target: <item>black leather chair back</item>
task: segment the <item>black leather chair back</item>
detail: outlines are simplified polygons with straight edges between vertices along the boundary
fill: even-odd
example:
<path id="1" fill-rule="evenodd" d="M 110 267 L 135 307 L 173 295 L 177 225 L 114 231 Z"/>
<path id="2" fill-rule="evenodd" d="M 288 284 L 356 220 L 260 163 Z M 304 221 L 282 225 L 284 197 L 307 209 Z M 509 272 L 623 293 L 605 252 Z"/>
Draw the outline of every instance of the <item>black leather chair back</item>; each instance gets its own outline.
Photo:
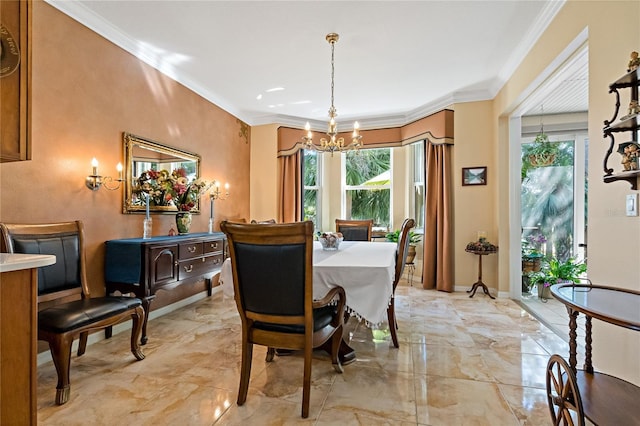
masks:
<path id="1" fill-rule="evenodd" d="M 345 241 L 369 241 L 368 234 L 368 227 L 352 226 L 341 226 L 338 228 L 338 232 L 342 233 Z"/>
<path id="2" fill-rule="evenodd" d="M 243 305 L 247 310 L 257 313 L 272 315 L 304 315 L 305 277 L 305 244 L 269 245 L 263 245 L 240 243 L 234 243 L 237 265 L 239 294 Z"/>
<path id="3" fill-rule="evenodd" d="M 48 236 L 44 235 L 21 235 L 10 238 L 14 253 L 31 254 L 47 254 L 56 256 L 56 263 L 47 267 L 38 268 L 38 295 L 48 294 L 62 290 L 81 287 L 80 267 L 79 236 L 76 232 L 63 235 Z"/>

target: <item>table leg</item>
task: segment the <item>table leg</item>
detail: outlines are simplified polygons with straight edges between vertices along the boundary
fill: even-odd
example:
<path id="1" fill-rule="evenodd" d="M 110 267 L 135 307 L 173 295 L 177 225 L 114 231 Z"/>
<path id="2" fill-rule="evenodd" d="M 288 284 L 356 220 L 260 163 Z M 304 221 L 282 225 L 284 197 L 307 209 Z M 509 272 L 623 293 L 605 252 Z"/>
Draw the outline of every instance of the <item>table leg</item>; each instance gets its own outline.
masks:
<path id="1" fill-rule="evenodd" d="M 578 370 L 576 368 L 577 366 L 577 318 L 580 312 L 572 310 L 568 305 L 566 308 L 569 315 L 569 365 L 574 373 Z"/>
<path id="2" fill-rule="evenodd" d="M 482 255 L 478 253 L 479 261 L 478 281 L 473 284 L 471 289 L 466 292 L 471 293 L 469 297 L 472 298 L 479 287 L 483 290 L 484 294 L 488 295 L 492 299 L 496 299 L 490 293 L 487 286 L 482 282 Z"/>

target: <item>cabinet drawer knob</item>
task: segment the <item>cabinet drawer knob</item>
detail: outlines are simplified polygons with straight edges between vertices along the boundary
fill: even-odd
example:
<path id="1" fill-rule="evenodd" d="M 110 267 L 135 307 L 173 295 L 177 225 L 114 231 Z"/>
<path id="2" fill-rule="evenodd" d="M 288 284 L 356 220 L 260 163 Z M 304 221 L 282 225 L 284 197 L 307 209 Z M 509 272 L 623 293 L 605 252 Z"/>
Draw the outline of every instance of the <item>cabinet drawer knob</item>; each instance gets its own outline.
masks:
<path id="1" fill-rule="evenodd" d="M 196 247 L 194 246 L 191 246 L 187 247 L 188 252 L 190 253 L 194 253 L 196 251 Z"/>
<path id="2" fill-rule="evenodd" d="M 185 266 L 183 267 L 185 272 L 189 272 L 188 273 L 192 272 L 193 268 L 193 265 L 189 264 L 191 265 Z"/>
<path id="3" fill-rule="evenodd" d="M 211 243 L 210 247 L 215 249 L 215 248 L 219 247 L 218 246 L 217 242 L 213 242 L 215 243 Z"/>
<path id="4" fill-rule="evenodd" d="M 220 259 L 215 259 L 214 262 L 215 266 L 216 265 L 221 263 Z"/>

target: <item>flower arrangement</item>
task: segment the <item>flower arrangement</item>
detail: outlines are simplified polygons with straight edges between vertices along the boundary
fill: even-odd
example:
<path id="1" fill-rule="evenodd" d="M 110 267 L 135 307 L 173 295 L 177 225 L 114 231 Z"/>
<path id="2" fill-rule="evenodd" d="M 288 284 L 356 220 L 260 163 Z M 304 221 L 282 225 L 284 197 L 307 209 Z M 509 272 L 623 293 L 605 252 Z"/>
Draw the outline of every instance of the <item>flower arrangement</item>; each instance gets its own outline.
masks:
<path id="1" fill-rule="evenodd" d="M 150 170 L 143 172 L 137 180 L 137 184 L 133 187 L 133 193 L 140 195 L 144 193 L 149 195 L 149 201 L 152 205 L 159 206 L 174 206 L 180 211 L 189 211 L 194 208 L 200 195 L 208 190 L 213 184 L 198 178 L 189 181 L 185 168 L 174 169 L 170 174 L 167 170 Z"/>
<path id="2" fill-rule="evenodd" d="M 318 235 L 318 240 L 321 243 L 323 250 L 338 250 L 340 244 L 343 240 L 343 234 L 338 232 L 325 232 Z"/>
<path id="3" fill-rule="evenodd" d="M 489 253 L 494 253 L 498 251 L 498 247 L 491 243 L 485 238 L 481 237 L 476 241 L 468 243 L 465 249 L 465 251 L 476 253 L 480 252 Z"/>

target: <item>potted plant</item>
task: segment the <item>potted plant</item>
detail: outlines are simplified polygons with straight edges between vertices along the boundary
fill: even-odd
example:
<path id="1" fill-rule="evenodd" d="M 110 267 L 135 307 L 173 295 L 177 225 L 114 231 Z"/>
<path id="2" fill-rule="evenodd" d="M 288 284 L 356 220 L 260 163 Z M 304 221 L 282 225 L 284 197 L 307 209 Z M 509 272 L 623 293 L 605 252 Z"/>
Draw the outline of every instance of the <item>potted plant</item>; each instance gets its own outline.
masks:
<path id="1" fill-rule="evenodd" d="M 532 272 L 540 271 L 541 261 L 544 256 L 542 252 L 542 245 L 546 243 L 547 241 L 546 237 L 541 234 L 530 235 L 521 241 L 521 247 L 522 269 L 524 276 Z"/>
<path id="2" fill-rule="evenodd" d="M 529 274 L 531 284 L 535 284 L 538 289 L 538 295 L 544 302 L 550 295 L 550 286 L 562 282 L 579 282 L 580 276 L 586 272 L 587 267 L 585 263 L 581 261 L 577 261 L 575 257 L 571 257 L 564 261 L 559 261 L 556 257 L 552 257 L 547 261 L 542 261 L 542 263 L 540 271 Z"/>
<path id="3" fill-rule="evenodd" d="M 410 231 L 408 236 L 409 240 L 409 247 L 405 264 L 413 263 L 416 253 L 416 245 L 421 241 L 422 235 L 418 234 L 413 231 Z M 400 230 L 396 230 L 385 235 L 387 241 L 397 243 L 400 237 Z"/>
<path id="4" fill-rule="evenodd" d="M 524 180 L 527 176 L 529 170 L 533 168 L 549 166 L 555 163 L 558 152 L 558 144 L 550 142 L 547 135 L 541 130 L 532 143 L 523 145 L 523 150 L 521 174 L 521 179 Z"/>

